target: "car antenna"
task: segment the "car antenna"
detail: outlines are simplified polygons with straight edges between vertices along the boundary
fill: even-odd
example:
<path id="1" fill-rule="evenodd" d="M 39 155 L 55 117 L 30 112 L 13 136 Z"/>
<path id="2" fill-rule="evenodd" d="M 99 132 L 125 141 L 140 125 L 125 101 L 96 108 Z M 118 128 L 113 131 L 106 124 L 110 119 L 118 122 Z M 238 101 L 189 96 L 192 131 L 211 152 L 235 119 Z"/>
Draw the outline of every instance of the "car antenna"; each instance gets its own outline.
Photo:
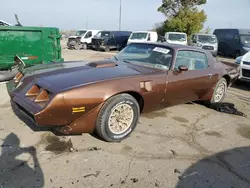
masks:
<path id="1" fill-rule="evenodd" d="M 22 26 L 19 21 L 18 16 L 19 15 L 15 14 L 15 18 L 17 23 L 15 26 Z"/>

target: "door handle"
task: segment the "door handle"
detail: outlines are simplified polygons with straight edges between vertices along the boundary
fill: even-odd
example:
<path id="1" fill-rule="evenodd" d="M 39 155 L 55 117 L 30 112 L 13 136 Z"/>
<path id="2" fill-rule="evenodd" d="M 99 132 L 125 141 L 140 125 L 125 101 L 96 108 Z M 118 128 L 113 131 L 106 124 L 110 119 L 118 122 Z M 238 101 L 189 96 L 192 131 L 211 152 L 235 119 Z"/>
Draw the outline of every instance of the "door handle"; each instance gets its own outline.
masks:
<path id="1" fill-rule="evenodd" d="M 211 79 L 213 75 L 214 74 L 208 74 L 209 78 Z"/>

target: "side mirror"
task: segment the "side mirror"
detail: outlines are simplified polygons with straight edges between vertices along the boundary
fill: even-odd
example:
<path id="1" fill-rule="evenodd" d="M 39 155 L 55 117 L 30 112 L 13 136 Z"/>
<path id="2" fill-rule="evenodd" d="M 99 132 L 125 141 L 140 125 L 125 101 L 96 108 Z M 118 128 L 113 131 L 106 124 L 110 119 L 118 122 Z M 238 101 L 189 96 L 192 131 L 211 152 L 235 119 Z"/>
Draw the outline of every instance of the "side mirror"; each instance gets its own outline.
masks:
<path id="1" fill-rule="evenodd" d="M 186 66 L 181 65 L 177 68 L 181 71 L 188 71 L 188 67 Z"/>

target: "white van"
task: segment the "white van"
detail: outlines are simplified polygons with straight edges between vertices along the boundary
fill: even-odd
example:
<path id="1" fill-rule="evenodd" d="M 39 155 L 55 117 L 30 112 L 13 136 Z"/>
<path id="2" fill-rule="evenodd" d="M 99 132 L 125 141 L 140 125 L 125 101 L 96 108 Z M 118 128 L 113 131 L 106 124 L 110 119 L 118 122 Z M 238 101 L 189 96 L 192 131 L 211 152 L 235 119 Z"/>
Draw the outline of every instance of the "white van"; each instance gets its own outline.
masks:
<path id="1" fill-rule="evenodd" d="M 88 46 L 92 45 L 92 38 L 101 30 L 87 30 L 81 29 L 83 30 L 78 30 L 74 35 L 69 37 L 68 39 L 68 43 L 67 44 L 68 48 L 83 49 L 87 49 L 88 47 Z"/>
<path id="2" fill-rule="evenodd" d="M 165 33 L 165 38 L 167 43 L 173 44 L 188 45 L 187 36 L 187 34 L 186 33 L 178 32 L 169 32 Z"/>
<path id="3" fill-rule="evenodd" d="M 129 44 L 135 42 L 157 42 L 158 40 L 158 36 L 157 32 L 149 31 L 135 31 L 133 32 L 132 32 L 128 40 L 127 44 Z"/>

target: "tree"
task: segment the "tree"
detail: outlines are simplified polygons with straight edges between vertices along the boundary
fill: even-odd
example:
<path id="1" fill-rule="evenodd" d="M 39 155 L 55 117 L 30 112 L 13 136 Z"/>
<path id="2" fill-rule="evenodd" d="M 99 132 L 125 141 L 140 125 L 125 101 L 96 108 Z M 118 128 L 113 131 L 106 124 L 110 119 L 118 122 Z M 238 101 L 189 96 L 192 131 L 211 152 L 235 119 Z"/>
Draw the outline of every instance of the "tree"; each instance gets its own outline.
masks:
<path id="1" fill-rule="evenodd" d="M 202 9 L 201 11 L 196 7 L 198 6 L 206 3 L 206 0 L 162 0 L 162 4 L 158 9 L 158 11 L 162 12 L 167 18 L 162 24 L 158 24 L 159 27 L 156 28 L 156 31 L 160 31 L 162 33 L 169 32 L 167 31 L 184 32 L 189 36 L 195 32 L 199 32 L 203 27 L 203 26 L 207 19 L 207 17 L 204 11 Z"/>
<path id="2" fill-rule="evenodd" d="M 196 6 L 203 5 L 201 4 L 206 4 L 206 0 L 162 0 L 162 4 L 158 9 L 158 11 L 163 13 L 166 17 L 172 17 L 177 15 L 180 10 L 188 8 L 192 8 Z"/>
<path id="3" fill-rule="evenodd" d="M 204 11 L 200 11 L 196 8 L 187 8 L 180 10 L 176 16 L 174 17 L 173 17 L 166 22 L 165 23 L 165 30 L 168 31 L 185 32 L 189 36 L 194 33 L 198 32 L 203 29 L 203 26 L 207 18 L 207 17 Z"/>

